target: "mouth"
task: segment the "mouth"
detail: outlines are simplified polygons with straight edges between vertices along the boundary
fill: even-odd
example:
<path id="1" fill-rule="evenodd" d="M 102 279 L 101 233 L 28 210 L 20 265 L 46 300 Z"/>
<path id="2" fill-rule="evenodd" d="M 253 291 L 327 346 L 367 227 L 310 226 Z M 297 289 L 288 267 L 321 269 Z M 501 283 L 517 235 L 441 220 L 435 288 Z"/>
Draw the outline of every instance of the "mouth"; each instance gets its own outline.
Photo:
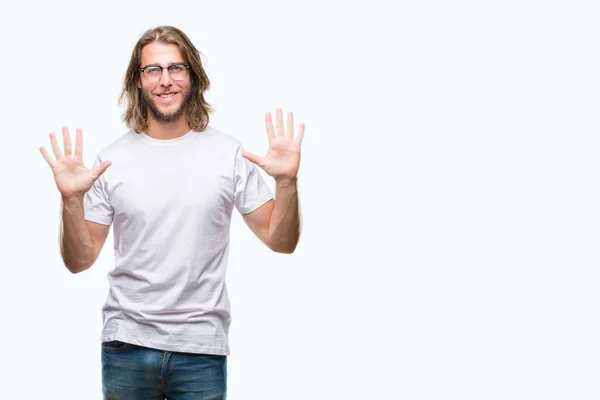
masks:
<path id="1" fill-rule="evenodd" d="M 162 100 L 167 101 L 172 100 L 178 93 L 173 92 L 169 92 L 167 93 L 162 93 L 155 96 L 159 97 Z"/>

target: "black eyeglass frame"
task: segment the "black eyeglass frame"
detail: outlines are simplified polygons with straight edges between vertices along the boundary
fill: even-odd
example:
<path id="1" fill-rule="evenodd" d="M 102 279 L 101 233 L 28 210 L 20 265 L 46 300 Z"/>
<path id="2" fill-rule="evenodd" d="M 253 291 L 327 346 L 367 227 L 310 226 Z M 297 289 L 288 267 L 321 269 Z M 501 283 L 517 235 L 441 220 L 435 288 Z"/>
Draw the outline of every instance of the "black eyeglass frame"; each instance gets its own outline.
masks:
<path id="1" fill-rule="evenodd" d="M 162 76 L 163 70 L 167 69 L 168 72 L 170 77 L 175 80 L 180 80 L 185 79 L 185 77 L 181 79 L 175 79 L 171 76 L 171 72 L 170 68 L 174 67 L 175 66 L 183 66 L 186 68 L 187 72 L 190 70 L 190 64 L 180 63 L 175 63 L 171 65 L 170 65 L 166 68 L 159 65 L 149 65 L 142 67 L 138 68 L 138 69 L 142 74 L 146 80 L 148 80 L 145 76 L 144 71 L 148 68 L 159 68 Z"/>

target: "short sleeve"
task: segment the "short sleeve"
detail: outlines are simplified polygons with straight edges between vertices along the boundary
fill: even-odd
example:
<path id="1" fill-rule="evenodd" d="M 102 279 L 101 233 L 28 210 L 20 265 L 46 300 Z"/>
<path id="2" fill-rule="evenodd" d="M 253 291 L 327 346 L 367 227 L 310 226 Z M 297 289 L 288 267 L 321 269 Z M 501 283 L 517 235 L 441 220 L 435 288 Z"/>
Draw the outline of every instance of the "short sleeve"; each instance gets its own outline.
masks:
<path id="1" fill-rule="evenodd" d="M 114 211 L 110 203 L 106 190 L 105 177 L 103 173 L 94 183 L 90 189 L 84 196 L 84 218 L 90 221 L 106 225 L 112 224 Z M 98 156 L 93 165 L 94 168 L 102 162 Z"/>
<path id="2" fill-rule="evenodd" d="M 240 145 L 236 154 L 235 165 L 235 179 L 234 202 L 235 206 L 240 213 L 245 214 L 250 213 L 274 197 L 272 192 L 265 181 L 256 165 L 241 156 L 243 149 Z"/>

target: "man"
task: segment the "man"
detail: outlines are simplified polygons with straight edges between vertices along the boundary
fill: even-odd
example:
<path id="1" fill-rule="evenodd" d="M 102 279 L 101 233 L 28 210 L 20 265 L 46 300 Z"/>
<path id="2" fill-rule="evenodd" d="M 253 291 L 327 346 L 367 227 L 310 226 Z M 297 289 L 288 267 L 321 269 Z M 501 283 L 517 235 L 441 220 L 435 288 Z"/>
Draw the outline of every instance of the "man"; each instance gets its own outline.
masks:
<path id="1" fill-rule="evenodd" d="M 177 28 L 162 25 L 144 33 L 133 50 L 121 97 L 127 105 L 123 120 L 131 130 L 100 152 L 91 170 L 82 164 L 83 133 L 77 128 L 74 153 L 67 128 L 63 128 L 64 154 L 52 132 L 50 136 L 55 161 L 42 146 L 40 151 L 51 168 L 63 202 L 61 252 L 65 265 L 74 274 L 88 269 L 96 260 L 112 224 L 116 266 L 108 275 L 110 289 L 103 311 L 102 354 L 102 386 L 105 399 L 224 399 L 226 395 L 226 357 L 229 353 L 228 336 L 230 309 L 225 281 L 231 216 L 234 205 L 251 230 L 273 251 L 292 254 L 300 235 L 299 210 L 296 184 L 304 126 L 294 135 L 293 113 L 288 113 L 286 130 L 281 110 L 277 109 L 275 128 L 269 113 L 265 117 L 270 149 L 264 158 L 245 152 L 237 140 L 208 126 L 210 107 L 203 98 L 210 84 L 201 64 L 200 54 L 186 35 Z M 275 180 L 275 199 L 259 173 L 256 164 Z"/>

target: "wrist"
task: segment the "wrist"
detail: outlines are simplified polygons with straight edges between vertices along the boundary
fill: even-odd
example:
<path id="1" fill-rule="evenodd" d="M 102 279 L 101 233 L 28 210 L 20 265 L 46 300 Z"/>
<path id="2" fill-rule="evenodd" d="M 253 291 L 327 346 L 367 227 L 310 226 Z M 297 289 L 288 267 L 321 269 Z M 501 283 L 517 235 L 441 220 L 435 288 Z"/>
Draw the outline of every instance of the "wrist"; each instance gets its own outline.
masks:
<path id="1" fill-rule="evenodd" d="M 291 187 L 295 187 L 297 182 L 297 177 L 290 178 L 288 177 L 277 177 L 279 178 L 275 178 L 276 187 L 281 188 Z"/>
<path id="2" fill-rule="evenodd" d="M 72 195 L 68 196 L 62 196 L 62 202 L 65 208 L 66 207 L 74 207 L 81 206 L 83 203 L 84 196 L 82 195 Z"/>

